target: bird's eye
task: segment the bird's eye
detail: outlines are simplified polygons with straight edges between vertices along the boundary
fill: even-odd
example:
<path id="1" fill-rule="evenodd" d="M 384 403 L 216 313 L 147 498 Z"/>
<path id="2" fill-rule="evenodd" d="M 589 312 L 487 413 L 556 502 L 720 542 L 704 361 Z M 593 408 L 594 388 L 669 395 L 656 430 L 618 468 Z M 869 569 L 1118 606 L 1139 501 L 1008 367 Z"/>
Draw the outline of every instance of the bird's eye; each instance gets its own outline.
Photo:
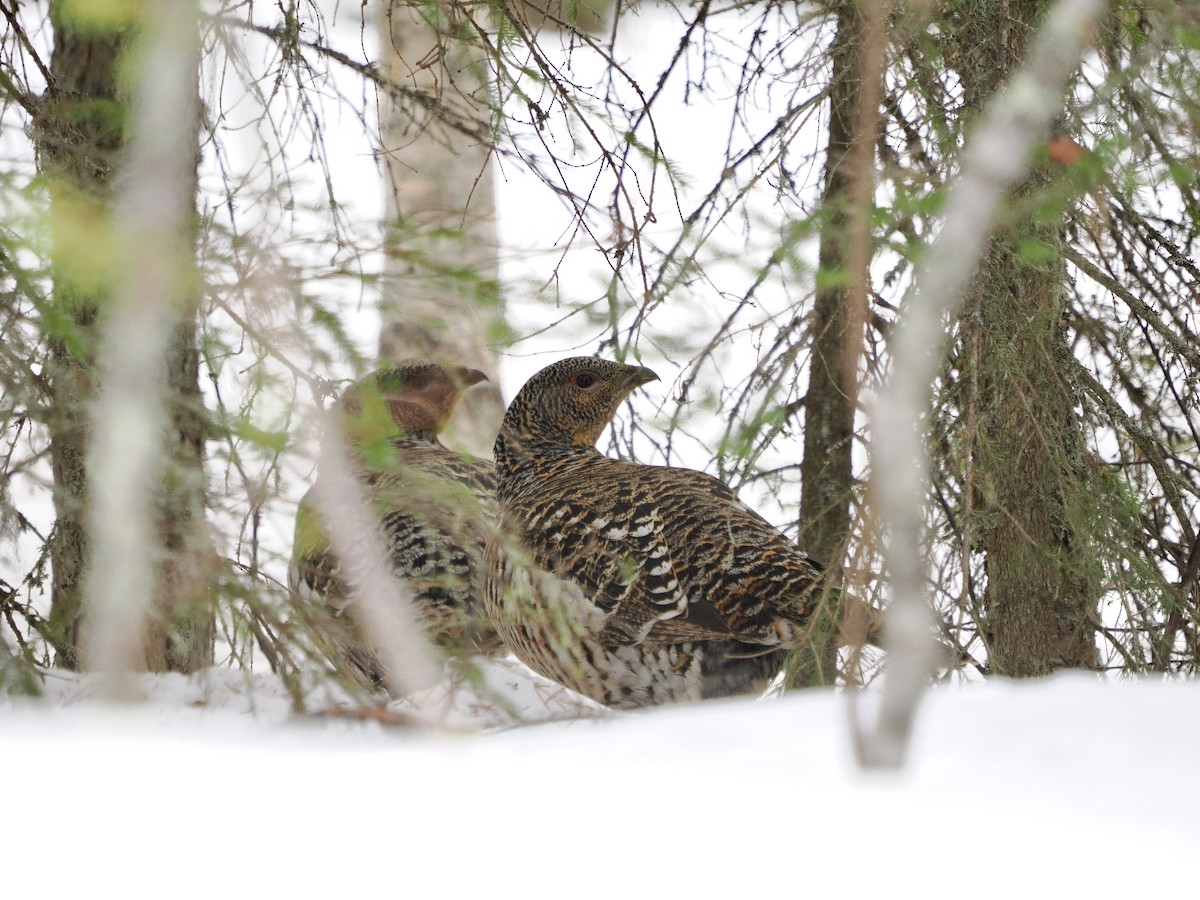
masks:
<path id="1" fill-rule="evenodd" d="M 575 376 L 572 380 L 577 386 L 585 389 L 590 387 L 595 383 L 596 377 L 592 372 L 582 372 Z"/>

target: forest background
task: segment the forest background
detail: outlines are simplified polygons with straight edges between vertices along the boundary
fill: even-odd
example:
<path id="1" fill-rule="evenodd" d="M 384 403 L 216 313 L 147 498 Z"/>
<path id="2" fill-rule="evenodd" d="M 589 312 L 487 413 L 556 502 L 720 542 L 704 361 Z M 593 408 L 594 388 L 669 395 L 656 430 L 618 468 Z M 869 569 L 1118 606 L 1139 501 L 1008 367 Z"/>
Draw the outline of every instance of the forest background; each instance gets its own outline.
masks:
<path id="1" fill-rule="evenodd" d="M 891 600 L 870 474 L 894 436 L 871 432 L 874 397 L 911 370 L 891 343 L 921 296 L 920 266 L 935 254 L 956 181 L 967 181 L 970 137 L 1027 96 L 1008 91 L 1052 6 L 1046 2 L 695 4 L 540 10 L 501 4 L 160 3 L 4 2 L 0 360 L 5 438 L 1 497 L 4 684 L 36 694 L 52 667 L 195 672 L 215 666 L 271 670 L 299 709 L 330 667 L 317 630 L 298 613 L 283 584 L 293 506 L 312 476 L 319 409 L 343 381 L 392 356 L 442 354 L 486 369 L 494 383 L 465 406 L 453 442 L 485 454 L 503 401 L 530 371 L 561 355 L 596 352 L 649 364 L 663 375 L 662 392 L 636 398 L 605 447 L 645 462 L 683 463 L 718 474 L 829 567 L 829 581 L 886 608 Z M 973 277 L 943 318 L 945 342 L 922 421 L 931 487 L 907 555 L 938 623 L 937 680 L 1043 675 L 1062 669 L 1192 675 L 1198 651 L 1197 540 L 1196 142 L 1200 16 L 1194 4 L 1077 4 L 1085 47 L 1019 174 L 994 215 Z M 832 639 L 819 666 L 799 681 L 869 683 L 881 672 L 878 653 L 841 653 Z"/>

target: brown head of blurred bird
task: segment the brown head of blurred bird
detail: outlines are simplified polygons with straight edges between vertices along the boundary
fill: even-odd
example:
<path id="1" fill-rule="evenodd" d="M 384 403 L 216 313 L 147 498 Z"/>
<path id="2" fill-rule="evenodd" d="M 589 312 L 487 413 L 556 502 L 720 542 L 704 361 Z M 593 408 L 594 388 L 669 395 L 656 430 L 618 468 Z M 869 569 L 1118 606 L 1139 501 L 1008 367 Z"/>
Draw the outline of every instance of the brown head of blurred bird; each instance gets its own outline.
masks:
<path id="1" fill-rule="evenodd" d="M 448 656 L 495 655 L 504 648 L 487 618 L 481 595 L 481 561 L 487 532 L 495 514 L 493 465 L 447 449 L 438 439 L 464 390 L 487 379 L 481 371 L 446 362 L 406 361 L 383 368 L 349 385 L 336 403 L 336 435 L 327 435 L 324 441 L 341 440 L 349 456 L 352 475 L 365 490 L 373 520 L 382 536 L 393 573 L 409 587 L 422 626 L 431 640 Z M 337 616 L 347 611 L 356 574 L 339 563 L 316 507 L 314 485 L 301 501 L 297 514 L 289 586 L 303 597 L 320 598 Z M 343 652 L 377 684 L 382 680 L 378 661 L 361 626 L 351 614 L 351 636 Z"/>
<path id="2" fill-rule="evenodd" d="M 500 529 L 488 543 L 485 595 L 494 624 L 515 654 L 533 669 L 606 705 L 622 707 L 759 692 L 782 668 L 795 633 L 810 618 L 820 566 L 716 478 L 692 469 L 647 465 L 605 457 L 594 446 L 624 399 L 635 389 L 658 378 L 651 369 L 582 356 L 553 363 L 530 378 L 508 408 L 494 449 Z"/>

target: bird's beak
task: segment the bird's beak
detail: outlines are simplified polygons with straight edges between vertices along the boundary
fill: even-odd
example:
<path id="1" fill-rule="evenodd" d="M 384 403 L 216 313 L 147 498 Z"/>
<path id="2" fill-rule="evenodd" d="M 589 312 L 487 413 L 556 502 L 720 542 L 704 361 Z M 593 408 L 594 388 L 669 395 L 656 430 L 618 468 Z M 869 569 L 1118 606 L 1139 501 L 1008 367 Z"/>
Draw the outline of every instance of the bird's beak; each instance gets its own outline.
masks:
<path id="1" fill-rule="evenodd" d="M 646 367 L 632 367 L 628 376 L 628 380 L 631 386 L 631 390 L 653 381 L 660 380 L 656 372 Z"/>
<path id="2" fill-rule="evenodd" d="M 459 386 L 461 391 L 469 387 L 489 380 L 487 375 L 482 371 L 461 366 L 452 367 L 453 379 Z"/>

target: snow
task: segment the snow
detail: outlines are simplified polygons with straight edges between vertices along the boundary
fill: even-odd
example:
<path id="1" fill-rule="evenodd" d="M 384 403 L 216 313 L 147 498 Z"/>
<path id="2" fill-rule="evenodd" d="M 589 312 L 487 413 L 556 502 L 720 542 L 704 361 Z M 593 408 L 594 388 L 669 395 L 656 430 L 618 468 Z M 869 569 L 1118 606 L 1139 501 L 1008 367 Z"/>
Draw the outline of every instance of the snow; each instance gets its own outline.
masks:
<path id="1" fill-rule="evenodd" d="M 0 701 L 0 759 L 4 760 L 3 814 L 0 818 L 6 896 L 65 896 L 85 892 L 132 896 L 344 896 L 363 889 L 382 896 L 642 897 L 661 887 L 702 897 L 773 889 L 797 897 L 836 891 L 840 896 L 1042 897 L 1188 896 L 1200 843 L 1199 684 L 1105 683 L 1086 675 L 935 689 L 922 709 L 910 765 L 898 773 L 863 772 L 853 764 L 846 694 L 818 690 L 765 701 L 715 702 L 472 733 L 457 728 L 426 730 L 325 716 L 293 716 L 284 691 L 268 677 L 213 670 L 194 677 L 154 676 L 138 681 L 142 701 L 118 707 L 99 701 L 95 677 L 52 674 L 46 701 Z"/>

